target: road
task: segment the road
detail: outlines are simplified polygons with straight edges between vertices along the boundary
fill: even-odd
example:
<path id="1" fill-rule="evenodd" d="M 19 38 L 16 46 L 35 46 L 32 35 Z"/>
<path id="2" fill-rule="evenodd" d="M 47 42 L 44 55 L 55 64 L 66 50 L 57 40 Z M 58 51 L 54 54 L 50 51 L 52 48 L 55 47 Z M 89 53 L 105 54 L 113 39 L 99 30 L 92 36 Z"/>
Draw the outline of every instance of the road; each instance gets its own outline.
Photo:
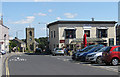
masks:
<path id="1" fill-rule="evenodd" d="M 9 71 L 9 75 L 118 75 L 118 71 L 117 73 L 118 67 L 116 66 L 107 66 L 103 65 L 93 64 L 82 62 L 78 62 L 71 60 L 71 57 L 69 56 L 59 56 L 43 55 L 35 55 L 19 54 L 21 55 L 16 55 L 12 56 L 9 58 L 8 59 L 8 65 Z M 6 71 L 4 71 L 3 74 L 4 76 L 6 73 Z"/>

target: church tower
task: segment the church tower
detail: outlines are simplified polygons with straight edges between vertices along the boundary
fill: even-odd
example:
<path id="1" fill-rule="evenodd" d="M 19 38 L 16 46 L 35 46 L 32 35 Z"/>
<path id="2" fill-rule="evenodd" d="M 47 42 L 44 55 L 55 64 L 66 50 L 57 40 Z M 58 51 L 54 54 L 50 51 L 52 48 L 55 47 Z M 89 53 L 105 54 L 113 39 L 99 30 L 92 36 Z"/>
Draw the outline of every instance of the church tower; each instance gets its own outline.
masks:
<path id="1" fill-rule="evenodd" d="M 26 42 L 27 46 L 26 44 L 28 50 L 31 51 L 35 51 L 36 48 L 35 45 L 34 32 L 34 28 L 28 27 L 30 28 L 26 28 Z"/>

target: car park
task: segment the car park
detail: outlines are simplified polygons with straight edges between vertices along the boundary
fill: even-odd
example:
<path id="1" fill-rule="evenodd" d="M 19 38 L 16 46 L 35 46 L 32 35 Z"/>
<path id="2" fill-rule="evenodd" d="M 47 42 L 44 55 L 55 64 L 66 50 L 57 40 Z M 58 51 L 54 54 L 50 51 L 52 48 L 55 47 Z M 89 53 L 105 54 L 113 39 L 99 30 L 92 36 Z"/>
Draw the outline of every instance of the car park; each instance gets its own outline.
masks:
<path id="1" fill-rule="evenodd" d="M 81 61 L 86 61 L 86 57 L 88 53 L 89 54 L 97 51 L 104 47 L 103 45 L 95 47 L 94 47 L 86 52 L 84 52 L 82 53 L 77 56 L 77 59 Z"/>
<path id="2" fill-rule="evenodd" d="M 110 46 L 108 47 L 107 47 L 106 51 L 102 53 L 102 58 L 103 62 L 107 65 L 110 65 L 111 64 L 115 66 L 119 64 L 120 60 L 120 46 Z"/>
<path id="3" fill-rule="evenodd" d="M 64 51 L 63 48 L 55 48 L 52 52 L 53 57 L 54 56 L 59 55 L 64 55 Z"/>
<path id="4" fill-rule="evenodd" d="M 100 64 L 102 63 L 101 56 L 102 58 L 102 54 L 107 48 L 108 47 L 103 47 L 103 48 L 95 52 L 88 54 L 87 53 L 86 60 L 89 62 L 91 62 L 94 63 L 92 62 Z"/>
<path id="5" fill-rule="evenodd" d="M 92 45 L 88 46 L 84 48 L 79 51 L 75 52 L 72 54 L 72 58 L 73 60 L 77 60 L 77 56 L 84 53 L 85 52 L 86 52 L 94 47 L 98 46 L 100 45 Z"/>

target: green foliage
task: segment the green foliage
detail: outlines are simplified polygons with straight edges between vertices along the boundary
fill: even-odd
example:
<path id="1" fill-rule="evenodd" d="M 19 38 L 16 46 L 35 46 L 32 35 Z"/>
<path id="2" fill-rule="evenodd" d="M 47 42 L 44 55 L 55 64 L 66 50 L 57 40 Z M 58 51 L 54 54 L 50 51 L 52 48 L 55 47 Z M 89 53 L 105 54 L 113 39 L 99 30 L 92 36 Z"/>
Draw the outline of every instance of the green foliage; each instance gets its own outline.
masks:
<path id="1" fill-rule="evenodd" d="M 18 46 L 18 51 L 20 51 L 20 48 Z"/>
<path id="2" fill-rule="evenodd" d="M 28 53 L 33 53 L 33 51 L 26 50 L 25 52 Z"/>
<path id="3" fill-rule="evenodd" d="M 12 41 L 11 40 L 9 46 L 12 47 L 12 48 L 17 46 L 16 42 Z"/>
<path id="4" fill-rule="evenodd" d="M 17 46 L 16 42 L 12 41 L 9 41 L 9 49 L 11 52 L 12 48 L 13 48 Z"/>
<path id="5" fill-rule="evenodd" d="M 28 46 L 26 49 L 27 52 L 28 48 Z"/>
<path id="6" fill-rule="evenodd" d="M 44 47 L 48 45 L 48 38 L 46 37 L 41 37 L 43 38 L 35 39 L 35 41 L 39 43 L 38 47 L 42 49 L 42 50 L 46 48 Z"/>

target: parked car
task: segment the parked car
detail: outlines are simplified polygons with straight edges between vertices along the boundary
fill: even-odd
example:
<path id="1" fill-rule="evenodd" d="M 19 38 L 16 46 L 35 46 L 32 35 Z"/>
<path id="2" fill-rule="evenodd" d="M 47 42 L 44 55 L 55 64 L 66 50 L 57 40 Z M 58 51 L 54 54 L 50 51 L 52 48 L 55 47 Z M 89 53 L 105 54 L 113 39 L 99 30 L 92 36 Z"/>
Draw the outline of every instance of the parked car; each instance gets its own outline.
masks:
<path id="1" fill-rule="evenodd" d="M 82 54 L 80 53 L 86 52 L 96 46 L 97 45 L 92 45 L 88 46 L 76 52 L 75 51 L 72 55 L 72 58 L 73 60 L 77 60 L 77 55 Z"/>
<path id="2" fill-rule="evenodd" d="M 107 47 L 107 48 L 105 52 L 103 52 L 102 57 L 103 62 L 107 65 L 110 65 L 111 64 L 115 66 L 118 65 L 119 61 L 120 63 L 120 46 L 111 46 Z"/>
<path id="3" fill-rule="evenodd" d="M 86 59 L 87 61 L 97 63 L 99 64 L 102 63 L 101 56 L 102 58 L 102 54 L 107 48 L 108 47 L 103 47 L 103 48 L 95 52 L 87 54 Z"/>
<path id="4" fill-rule="evenodd" d="M 105 46 L 96 46 L 98 47 L 94 47 L 86 52 L 84 52 L 78 55 L 77 58 L 78 60 L 82 61 L 86 61 L 86 57 L 88 53 L 89 54 L 97 51 L 104 47 Z"/>
<path id="5" fill-rule="evenodd" d="M 6 54 L 6 51 L 5 50 L 1 50 L 0 52 L 2 55 Z"/>
<path id="6" fill-rule="evenodd" d="M 64 55 L 64 51 L 63 48 L 55 48 L 52 52 L 53 57 L 54 56 L 59 55 Z"/>

